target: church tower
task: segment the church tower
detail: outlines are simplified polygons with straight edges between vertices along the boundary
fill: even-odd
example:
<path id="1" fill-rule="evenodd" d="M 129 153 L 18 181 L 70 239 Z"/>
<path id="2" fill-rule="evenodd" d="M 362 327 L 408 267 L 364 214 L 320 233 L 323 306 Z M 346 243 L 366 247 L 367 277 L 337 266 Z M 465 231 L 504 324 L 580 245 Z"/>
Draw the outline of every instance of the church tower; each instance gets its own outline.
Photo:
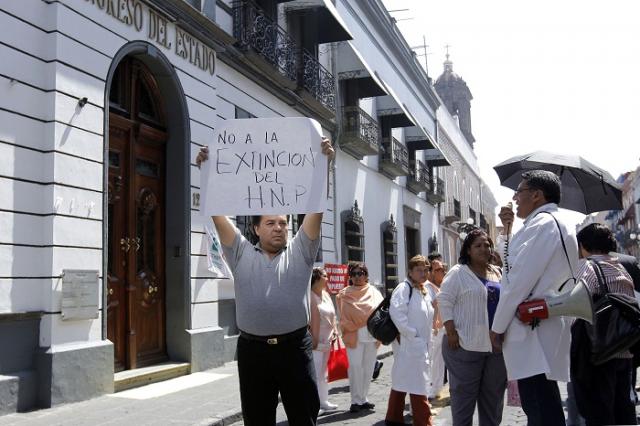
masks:
<path id="1" fill-rule="evenodd" d="M 453 71 L 453 64 L 450 60 L 448 50 L 444 64 L 444 71 L 436 81 L 435 86 L 436 91 L 451 115 L 458 118 L 459 127 L 469 143 L 472 147 L 475 140 L 472 134 L 471 129 L 470 100 L 474 99 L 465 81 Z"/>

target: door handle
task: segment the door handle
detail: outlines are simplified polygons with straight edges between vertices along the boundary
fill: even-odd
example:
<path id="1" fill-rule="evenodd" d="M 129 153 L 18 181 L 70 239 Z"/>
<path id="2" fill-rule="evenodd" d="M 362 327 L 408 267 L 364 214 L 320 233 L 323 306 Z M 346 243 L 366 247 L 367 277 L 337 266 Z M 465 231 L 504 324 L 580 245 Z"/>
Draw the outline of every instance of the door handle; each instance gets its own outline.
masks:
<path id="1" fill-rule="evenodd" d="M 113 288 L 109 288 L 108 290 L 108 294 L 111 295 L 115 294 L 114 293 L 114 292 Z"/>
<path id="2" fill-rule="evenodd" d="M 127 254 L 130 249 L 130 240 L 127 236 L 127 238 L 121 238 L 120 243 L 121 249 L 125 251 Z"/>
<path id="3" fill-rule="evenodd" d="M 135 251 L 138 252 L 141 246 L 141 239 L 142 238 L 138 237 L 134 240 L 135 246 L 136 244 Z"/>

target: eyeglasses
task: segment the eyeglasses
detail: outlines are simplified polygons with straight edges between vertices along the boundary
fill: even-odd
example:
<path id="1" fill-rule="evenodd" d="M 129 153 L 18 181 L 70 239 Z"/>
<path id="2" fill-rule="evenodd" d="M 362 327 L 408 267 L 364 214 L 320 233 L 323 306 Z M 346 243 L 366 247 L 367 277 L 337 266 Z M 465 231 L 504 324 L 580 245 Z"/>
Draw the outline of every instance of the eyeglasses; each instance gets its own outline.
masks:
<path id="1" fill-rule="evenodd" d="M 526 188 L 520 188 L 515 190 L 514 192 L 514 196 L 518 195 L 522 192 L 532 190 L 537 190 L 534 188 L 524 187 Z"/>
<path id="2" fill-rule="evenodd" d="M 355 271 L 357 272 L 353 272 L 350 274 L 352 277 L 356 277 L 367 276 L 367 273 L 362 271 Z"/>

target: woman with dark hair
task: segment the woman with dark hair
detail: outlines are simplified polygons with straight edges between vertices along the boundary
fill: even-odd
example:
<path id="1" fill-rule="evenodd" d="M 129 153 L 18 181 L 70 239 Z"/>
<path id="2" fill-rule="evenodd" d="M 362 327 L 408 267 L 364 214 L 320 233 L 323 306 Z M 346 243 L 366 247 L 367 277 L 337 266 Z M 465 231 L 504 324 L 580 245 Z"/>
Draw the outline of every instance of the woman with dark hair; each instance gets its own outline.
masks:
<path id="1" fill-rule="evenodd" d="M 336 324 L 336 316 L 335 311 L 331 297 L 326 290 L 327 278 L 327 272 L 322 268 L 317 267 L 312 270 L 311 283 L 310 306 L 310 324 L 313 346 L 313 355 L 317 379 L 318 392 L 320 401 L 320 414 L 336 409 L 337 405 L 330 403 L 328 399 L 327 365 L 330 348 L 332 343 L 338 336 Z"/>
<path id="2" fill-rule="evenodd" d="M 458 264 L 453 267 L 445 277 L 437 298 L 440 313 L 446 332 L 443 343 L 443 356 L 449 376 L 451 401 L 452 419 L 454 425 L 471 425 L 476 404 L 478 408 L 479 425 L 499 425 L 502 419 L 503 400 L 507 382 L 506 369 L 500 347 L 492 347 L 489 333 L 499 300 L 501 272 L 499 268 L 490 263 L 494 243 L 483 230 L 476 228 L 468 233 L 462 245 Z"/>
<path id="3" fill-rule="evenodd" d="M 612 359 L 600 365 L 595 365 L 590 362 L 590 345 L 584 337 L 577 334 L 588 326 L 583 320 L 577 319 L 572 327 L 571 366 L 571 380 L 579 413 L 585 418 L 586 426 L 612 424 L 636 424 L 635 405 L 631 398 L 633 386 L 631 380 L 632 368 L 632 353 L 628 350 L 624 350 Z M 635 298 L 632 279 L 616 258 L 608 254 L 616 249 L 616 243 L 612 233 L 606 226 L 594 222 L 577 233 L 577 240 L 579 245 L 580 257 L 586 259 L 577 276 L 583 279 L 592 296 L 598 297 L 603 294 L 600 288 L 597 273 L 601 276 L 609 292 L 623 294 Z"/>
<path id="4" fill-rule="evenodd" d="M 350 412 L 358 412 L 364 409 L 369 410 L 373 409 L 375 405 L 368 401 L 367 397 L 377 355 L 377 348 L 380 344 L 368 331 L 366 323 L 369 316 L 382 301 L 383 297 L 377 289 L 369 284 L 368 275 L 368 270 L 365 264 L 360 262 L 351 262 L 348 266 L 350 285 L 341 290 L 336 299 L 340 318 L 339 323 L 344 343 L 347 349 L 349 361 L 349 367 L 348 371 L 351 397 Z"/>

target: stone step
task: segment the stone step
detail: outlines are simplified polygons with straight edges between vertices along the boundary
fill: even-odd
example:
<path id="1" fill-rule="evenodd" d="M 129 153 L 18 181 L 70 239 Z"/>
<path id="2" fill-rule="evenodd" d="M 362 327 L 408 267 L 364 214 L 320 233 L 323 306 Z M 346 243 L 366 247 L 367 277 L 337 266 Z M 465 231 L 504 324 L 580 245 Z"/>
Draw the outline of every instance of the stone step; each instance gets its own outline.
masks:
<path id="1" fill-rule="evenodd" d="M 114 391 L 118 392 L 154 383 L 171 379 L 190 374 L 190 363 L 165 362 L 161 364 L 130 370 L 125 370 L 114 374 Z"/>

